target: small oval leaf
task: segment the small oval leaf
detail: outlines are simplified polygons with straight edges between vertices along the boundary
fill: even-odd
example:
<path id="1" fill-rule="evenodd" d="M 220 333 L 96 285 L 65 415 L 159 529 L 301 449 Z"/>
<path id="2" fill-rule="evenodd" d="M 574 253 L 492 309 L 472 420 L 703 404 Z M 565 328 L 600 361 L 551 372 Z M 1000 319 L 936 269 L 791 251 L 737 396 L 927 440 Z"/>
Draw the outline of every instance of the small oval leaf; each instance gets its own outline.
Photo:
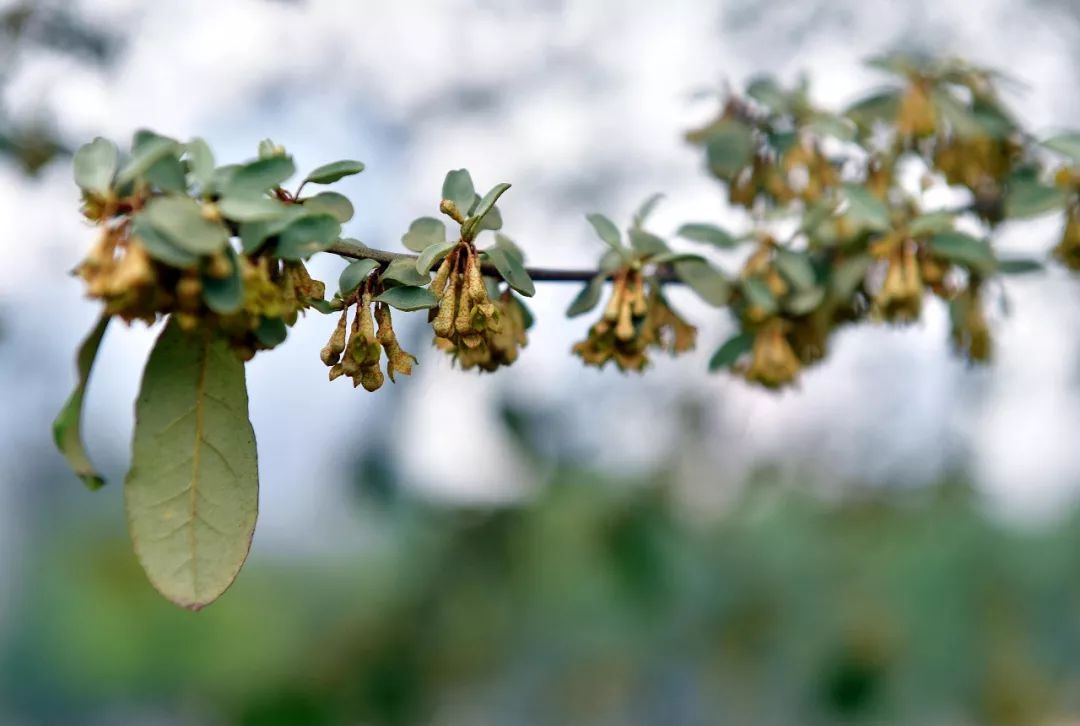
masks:
<path id="1" fill-rule="evenodd" d="M 354 216 L 354 208 L 350 200 L 342 194 L 330 191 L 325 191 L 314 196 L 303 200 L 302 204 L 304 208 L 310 211 L 332 214 L 341 224 L 347 222 Z"/>
<path id="2" fill-rule="evenodd" d="M 372 259 L 363 259 L 352 262 L 343 269 L 339 277 L 339 294 L 343 299 L 352 294 L 357 288 L 370 274 L 375 269 L 379 266 L 378 262 Z"/>
<path id="3" fill-rule="evenodd" d="M 430 283 L 430 275 L 417 272 L 415 262 L 410 258 L 400 258 L 391 261 L 380 277 L 380 281 L 385 285 L 424 286 Z"/>
<path id="4" fill-rule="evenodd" d="M 482 253 L 495 267 L 504 280 L 516 291 L 529 298 L 535 294 L 535 286 L 521 262 L 504 248 L 497 246 L 486 250 Z"/>
<path id="5" fill-rule="evenodd" d="M 731 248 L 738 244 L 737 239 L 725 230 L 715 225 L 703 223 L 687 223 L 680 227 L 676 235 L 688 240 L 710 244 L 716 247 L 724 249 Z"/>
<path id="6" fill-rule="evenodd" d="M 379 302 L 383 302 L 402 311 L 411 311 L 434 308 L 438 304 L 438 300 L 433 293 L 426 288 L 415 286 L 398 286 L 386 290 L 374 299 Z"/>
<path id="7" fill-rule="evenodd" d="M 599 213 L 589 213 L 586 218 L 593 227 L 599 238 L 615 250 L 620 252 L 624 251 L 621 241 L 621 237 L 618 229 L 612 221 L 604 215 Z"/>
<path id="8" fill-rule="evenodd" d="M 211 254 L 224 248 L 229 236 L 228 230 L 220 223 L 203 217 L 201 206 L 191 198 L 182 196 L 162 196 L 153 198 L 142 210 L 141 214 L 151 226 L 179 248 L 198 255 Z"/>
<path id="9" fill-rule="evenodd" d="M 346 177 L 360 173 L 365 170 L 365 166 L 361 161 L 351 160 L 339 160 L 321 166 L 310 172 L 304 180 L 304 183 L 329 184 Z"/>
<path id="10" fill-rule="evenodd" d="M 442 198 L 454 202 L 463 215 L 469 215 L 473 206 L 477 200 L 475 189 L 469 173 L 465 168 L 447 172 L 442 188 Z"/>
<path id="11" fill-rule="evenodd" d="M 257 196 L 277 187 L 291 177 L 295 172 L 295 166 L 291 157 L 285 156 L 274 156 L 267 158 L 260 159 L 240 166 L 231 172 L 223 188 L 223 193 L 227 196 L 231 195 L 251 197 Z"/>
<path id="12" fill-rule="evenodd" d="M 446 226 L 441 220 L 431 217 L 420 217 L 411 223 L 409 229 L 402 238 L 403 245 L 408 249 L 415 252 L 421 252 L 432 245 L 446 241 Z"/>
<path id="13" fill-rule="evenodd" d="M 315 253 L 327 249 L 341 234 L 341 225 L 333 216 L 323 213 L 307 214 L 293 221 L 279 233 L 276 252 L 278 257 L 288 260 L 298 260 L 306 258 Z"/>
<path id="14" fill-rule="evenodd" d="M 427 274 L 435 264 L 449 253 L 458 244 L 459 240 L 447 240 L 431 245 L 421 251 L 416 262 L 416 269 L 419 274 Z"/>
<path id="15" fill-rule="evenodd" d="M 110 141 L 99 137 L 78 149 L 74 155 L 73 164 L 75 182 L 84 192 L 100 197 L 109 195 L 118 166 L 119 153 L 117 147 Z"/>
<path id="16" fill-rule="evenodd" d="M 713 306 L 720 307 L 727 304 L 730 298 L 730 286 L 723 274 L 703 260 L 697 259 L 685 259 L 672 263 L 676 276 L 689 286 L 703 300 Z"/>
<path id="17" fill-rule="evenodd" d="M 569 317 L 574 317 L 588 312 L 595 308 L 599 302 L 606 276 L 602 274 L 594 277 L 581 289 L 568 308 L 566 314 Z"/>
<path id="18" fill-rule="evenodd" d="M 739 358 L 750 352 L 753 346 L 754 334 L 747 332 L 742 332 L 730 338 L 719 347 L 709 360 L 708 368 L 712 373 L 724 368 L 729 368 L 735 364 Z"/>

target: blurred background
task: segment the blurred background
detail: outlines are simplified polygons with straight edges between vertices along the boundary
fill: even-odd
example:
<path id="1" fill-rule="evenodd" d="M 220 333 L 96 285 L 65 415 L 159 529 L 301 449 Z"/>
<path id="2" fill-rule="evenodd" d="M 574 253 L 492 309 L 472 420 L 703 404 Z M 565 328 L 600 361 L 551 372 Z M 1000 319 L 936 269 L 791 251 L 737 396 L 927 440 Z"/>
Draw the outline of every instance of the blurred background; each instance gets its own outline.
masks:
<path id="1" fill-rule="evenodd" d="M 99 356 L 86 408 L 87 445 L 111 485 L 88 493 L 52 449 L 49 424 L 73 385 L 73 352 L 97 314 L 69 273 L 91 240 L 70 174 L 70 151 L 97 134 L 125 142 L 141 126 L 182 139 L 201 134 L 225 162 L 249 158 L 267 135 L 293 152 L 302 172 L 339 157 L 363 159 L 368 170 L 340 185 L 358 210 L 346 233 L 376 247 L 395 248 L 410 219 L 435 212 L 445 171 L 467 166 L 481 189 L 506 180 L 515 186 L 500 202 L 507 229 L 537 266 L 590 267 L 602 251 L 583 215 L 600 210 L 622 223 L 649 193 L 666 193 L 652 227 L 668 235 L 686 220 L 745 226 L 681 135 L 716 112 L 715 90 L 767 71 L 788 82 L 807 72 L 817 101 L 840 108 L 882 80 L 860 60 L 897 47 L 955 55 L 1004 69 L 1028 85 L 1007 90 L 1018 116 L 1039 135 L 1079 124 L 1080 10 L 1071 0 L 562 2 L 558 0 L 356 3 L 339 0 L 0 0 L 0 533 L 0 724 L 845 724 L 1080 724 L 1080 387 L 1080 282 L 1061 271 L 1008 280 L 994 321 L 999 353 L 991 368 L 968 369 L 948 354 L 946 310 L 935 308 L 918 328 L 857 327 L 838 334 L 828 361 L 805 374 L 800 389 L 775 395 L 705 371 L 708 355 L 730 332 L 730 321 L 679 290 L 671 298 L 702 331 L 695 354 L 657 363 L 643 378 L 585 369 L 568 352 L 590 322 L 561 316 L 577 289 L 544 283 L 531 303 L 538 322 L 517 365 L 492 377 L 461 374 L 432 349 L 419 321 L 399 326 L 422 362 L 412 377 L 372 394 L 328 383 L 318 353 L 335 321 L 310 315 L 279 350 L 258 356 L 247 373 L 261 465 L 260 519 L 249 563 L 221 601 L 197 615 L 177 609 L 151 591 L 128 544 L 121 495 L 140 369 L 157 330 L 112 327 Z M 1056 242 L 1061 219 L 1002 226 L 1002 248 L 1038 254 Z M 311 270 L 332 284 L 344 263 L 326 255 Z"/>

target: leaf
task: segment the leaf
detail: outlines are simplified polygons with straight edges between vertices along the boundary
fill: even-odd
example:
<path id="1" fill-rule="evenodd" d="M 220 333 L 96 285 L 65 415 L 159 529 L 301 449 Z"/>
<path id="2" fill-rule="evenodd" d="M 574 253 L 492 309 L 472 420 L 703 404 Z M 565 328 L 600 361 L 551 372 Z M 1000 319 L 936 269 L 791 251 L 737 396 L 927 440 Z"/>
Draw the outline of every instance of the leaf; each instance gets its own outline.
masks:
<path id="1" fill-rule="evenodd" d="M 841 301 L 847 301 L 863 283 L 874 260 L 868 255 L 861 255 L 845 260 L 835 267 L 830 280 L 830 292 L 834 299 Z"/>
<path id="2" fill-rule="evenodd" d="M 481 224 L 487 215 L 493 208 L 499 197 L 509 189 L 511 185 L 507 183 L 500 183 L 494 187 L 481 199 L 475 204 L 474 208 L 470 213 L 471 215 L 461 227 L 462 238 L 472 240 L 481 229 Z M 499 227 L 501 227 L 501 214 Z"/>
<path id="3" fill-rule="evenodd" d="M 620 248 L 619 250 L 611 249 L 606 250 L 600 259 L 598 267 L 600 272 L 610 275 L 624 266 L 627 263 L 625 251 Z"/>
<path id="4" fill-rule="evenodd" d="M 361 173 L 366 168 L 362 162 L 354 160 L 340 160 L 320 166 L 308 174 L 302 184 L 312 183 L 321 184 L 328 184 L 333 183 L 345 177 Z"/>
<path id="5" fill-rule="evenodd" d="M 730 233 L 717 226 L 703 223 L 689 223 L 681 226 L 676 233 L 677 236 L 693 241 L 707 243 L 722 249 L 732 248 L 739 243 Z"/>
<path id="6" fill-rule="evenodd" d="M 565 314 L 569 317 L 574 317 L 588 312 L 595 308 L 600 299 L 606 277 L 604 274 L 599 274 L 591 279 L 579 292 L 571 303 Z"/>
<path id="7" fill-rule="evenodd" d="M 408 286 L 424 286 L 430 283 L 430 275 L 417 272 L 415 261 L 410 258 L 399 258 L 391 261 L 380 277 L 380 281 L 385 285 L 389 283 Z"/>
<path id="8" fill-rule="evenodd" d="M 707 163 L 711 171 L 720 178 L 729 179 L 753 161 L 754 143 L 751 129 L 741 122 L 730 119 L 719 123 L 711 132 L 706 142 Z"/>
<path id="9" fill-rule="evenodd" d="M 203 218 L 201 206 L 191 198 L 184 196 L 162 196 L 151 199 L 140 213 L 153 228 L 178 247 L 193 254 L 201 255 L 214 253 L 225 247 L 229 234 L 227 229 L 221 223 Z"/>
<path id="10" fill-rule="evenodd" d="M 672 262 L 676 276 L 685 283 L 706 302 L 713 306 L 720 307 L 726 305 L 730 297 L 730 286 L 722 273 L 703 260 L 693 259 Z"/>
<path id="11" fill-rule="evenodd" d="M 245 222 L 240 224 L 239 231 L 242 251 L 246 254 L 254 253 L 266 240 L 279 234 L 292 223 L 307 214 L 306 210 L 300 205 L 285 205 L 285 212 L 278 218 L 254 222 Z"/>
<path id="12" fill-rule="evenodd" d="M 651 257 L 649 261 L 657 265 L 670 264 L 679 261 L 690 260 L 705 261 L 704 257 L 698 254 L 686 252 L 672 251 Z"/>
<path id="13" fill-rule="evenodd" d="M 184 166 L 176 155 L 171 154 L 162 157 L 148 169 L 145 176 L 150 185 L 162 191 L 183 194 L 187 194 L 187 185 L 186 172 Z"/>
<path id="14" fill-rule="evenodd" d="M 777 302 L 775 297 L 766 283 L 761 279 L 757 277 L 751 277 L 743 280 L 741 287 L 748 303 L 753 306 L 759 308 L 767 314 L 775 312 L 777 308 Z"/>
<path id="15" fill-rule="evenodd" d="M 759 76 L 750 81 L 746 88 L 746 95 L 757 101 L 767 109 L 780 114 L 788 112 L 790 105 L 786 94 L 775 78 L 768 76 Z"/>
<path id="16" fill-rule="evenodd" d="M 75 474 L 92 490 L 100 489 L 106 482 L 96 470 L 86 452 L 81 433 L 81 422 L 84 397 L 96 356 L 110 319 L 109 314 L 103 314 L 95 326 L 81 344 L 76 357 L 77 383 L 75 388 L 53 422 L 53 435 L 57 447 Z"/>
<path id="17" fill-rule="evenodd" d="M 708 364 L 709 372 L 715 372 L 723 368 L 729 368 L 735 364 L 738 359 L 752 350 L 755 335 L 748 332 L 742 332 L 730 338 L 721 345 L 711 357 Z"/>
<path id="18" fill-rule="evenodd" d="M 235 222 L 261 222 L 280 218 L 287 214 L 290 206 L 276 199 L 262 195 L 254 196 L 238 196 L 234 195 L 223 197 L 216 203 L 223 216 Z"/>
<path id="19" fill-rule="evenodd" d="M 203 298 L 209 309 L 218 314 L 226 315 L 237 312 L 244 306 L 244 291 L 242 275 L 235 251 L 230 247 L 226 247 L 226 255 L 230 265 L 230 274 L 223 278 L 217 278 L 208 274 L 209 263 L 204 264 L 202 274 Z"/>
<path id="20" fill-rule="evenodd" d="M 791 313 L 797 315 L 805 315 L 816 309 L 822 302 L 825 299 L 826 293 L 825 289 L 820 287 L 811 287 L 799 291 L 785 300 L 784 307 Z"/>
<path id="21" fill-rule="evenodd" d="M 199 256 L 176 245 L 158 231 L 141 215 L 137 215 L 133 218 L 132 231 L 133 235 L 141 242 L 151 257 L 173 267 L 183 269 L 192 267 L 198 262 Z"/>
<path id="22" fill-rule="evenodd" d="M 929 212 L 918 216 L 911 221 L 908 228 L 909 234 L 915 237 L 950 230 L 954 223 L 954 214 L 949 212 L 941 211 Z"/>
<path id="23" fill-rule="evenodd" d="M 670 251 L 663 239 L 658 236 L 635 227 L 628 232 L 632 247 L 638 252 L 647 255 L 655 255 L 664 254 Z"/>
<path id="24" fill-rule="evenodd" d="M 988 242 L 960 232 L 951 231 L 938 234 L 931 238 L 929 244 L 931 250 L 937 255 L 952 262 L 962 265 L 982 274 L 989 274 L 993 272 L 997 263 L 993 252 Z"/>
<path id="25" fill-rule="evenodd" d="M 514 290 L 527 297 L 535 295 L 535 286 L 521 262 L 513 255 L 508 253 L 505 248 L 496 246 L 488 249 L 482 253 L 495 267 L 501 276 Z"/>
<path id="26" fill-rule="evenodd" d="M 655 193 L 647 198 L 639 207 L 633 216 L 633 226 L 637 228 L 641 228 L 659 203 L 664 199 L 664 194 L 660 193 Z"/>
<path id="27" fill-rule="evenodd" d="M 370 259 L 360 259 L 352 262 L 343 269 L 339 277 L 339 294 L 343 299 L 352 294 L 359 286 L 379 264 L 376 260 Z"/>
<path id="28" fill-rule="evenodd" d="M 442 188 L 442 198 L 454 202 L 463 215 L 469 215 L 471 208 L 476 200 L 476 193 L 469 172 L 464 168 L 447 172 Z"/>
<path id="29" fill-rule="evenodd" d="M 808 256 L 804 253 L 782 248 L 776 248 L 775 263 L 781 274 L 793 285 L 800 290 L 804 291 L 812 289 L 816 286 L 816 274 Z"/>
<path id="30" fill-rule="evenodd" d="M 496 246 L 505 250 L 507 254 L 517 259 L 517 261 L 523 265 L 525 260 L 524 252 L 521 249 L 514 241 L 505 235 L 497 233 L 495 236 L 496 240 Z"/>
<path id="31" fill-rule="evenodd" d="M 433 245 L 446 241 L 446 226 L 441 220 L 431 217 L 421 217 L 411 223 L 409 229 L 402 238 L 403 245 L 408 249 L 415 252 L 421 252 Z"/>
<path id="32" fill-rule="evenodd" d="M 187 143 L 186 148 L 189 170 L 192 177 L 204 193 L 212 182 L 215 166 L 213 154 L 207 142 L 201 138 L 196 137 Z"/>
<path id="33" fill-rule="evenodd" d="M 1011 259 L 1002 259 L 998 261 L 997 267 L 997 271 L 1003 274 L 1010 275 L 1024 274 L 1036 272 L 1042 272 L 1045 268 L 1042 262 L 1033 259 L 1017 258 Z"/>
<path id="34" fill-rule="evenodd" d="M 1068 157 L 1072 163 L 1080 164 L 1080 132 L 1069 132 L 1052 137 L 1042 142 L 1043 146 L 1053 151 Z"/>
<path id="35" fill-rule="evenodd" d="M 273 156 L 244 164 L 232 171 L 224 185 L 222 191 L 225 196 L 255 197 L 279 186 L 295 173 L 295 166 L 291 157 L 285 156 Z"/>
<path id="36" fill-rule="evenodd" d="M 257 455 L 254 434 L 249 419 L 244 366 L 221 339 L 183 333 L 171 318 L 155 345 L 145 369 L 137 402 L 132 461 L 125 483 L 125 502 L 129 526 L 137 557 L 154 587 L 172 602 L 195 611 L 214 601 L 231 585 L 248 554 L 257 517 L 258 497 Z"/>
<path id="37" fill-rule="evenodd" d="M 326 191 L 303 200 L 302 204 L 304 208 L 310 211 L 332 214 L 341 224 L 347 222 L 354 216 L 354 207 L 348 198 L 336 192 Z"/>
<path id="38" fill-rule="evenodd" d="M 75 182 L 84 192 L 99 197 L 107 197 L 111 190 L 113 179 L 117 171 L 119 155 L 118 149 L 111 141 L 98 137 L 91 142 L 80 147 L 76 152 L 73 159 L 73 166 Z"/>
<path id="39" fill-rule="evenodd" d="M 293 221 L 279 233 L 276 253 L 278 257 L 288 260 L 300 260 L 329 247 L 339 238 L 341 231 L 341 225 L 333 216 L 323 213 L 307 214 Z"/>
<path id="40" fill-rule="evenodd" d="M 497 201 L 512 185 L 508 183 L 499 183 L 488 192 L 476 205 L 471 214 L 471 219 L 481 220 L 494 206 Z"/>
<path id="41" fill-rule="evenodd" d="M 830 136 L 842 141 L 850 141 L 854 139 L 856 130 L 853 122 L 849 119 L 829 113 L 819 112 L 814 114 L 805 127 L 822 136 Z"/>
<path id="42" fill-rule="evenodd" d="M 123 186 L 146 174 L 149 169 L 162 158 L 175 153 L 180 149 L 179 143 L 172 139 L 147 132 L 140 132 L 143 136 L 136 135 L 137 139 L 131 158 L 118 173 L 115 182 L 116 186 Z"/>
<path id="43" fill-rule="evenodd" d="M 259 158 L 268 158 L 279 155 L 283 152 L 272 139 L 267 138 L 260 141 L 257 148 L 257 154 Z"/>
<path id="44" fill-rule="evenodd" d="M 951 127 L 951 131 L 956 135 L 962 137 L 985 136 L 984 129 L 970 110 L 962 103 L 956 99 L 948 92 L 939 88 L 932 91 L 931 98 L 935 108 L 942 119 Z"/>
<path id="45" fill-rule="evenodd" d="M 1005 211 L 1006 218 L 1019 219 L 1034 217 L 1053 211 L 1058 211 L 1064 207 L 1067 198 L 1064 190 L 1040 183 L 1034 176 L 1022 175 L 1015 175 L 1006 181 Z"/>
<path id="46" fill-rule="evenodd" d="M 853 184 L 845 184 L 843 188 L 845 197 L 848 203 L 846 215 L 864 229 L 881 232 L 888 230 L 891 225 L 891 220 L 889 210 L 885 203 L 871 194 L 868 190 Z"/>
<path id="47" fill-rule="evenodd" d="M 445 240 L 445 241 L 433 244 L 421 251 L 416 262 L 416 269 L 418 273 L 425 274 L 429 272 L 434 265 L 448 254 L 458 244 L 458 240 Z"/>
<path id="48" fill-rule="evenodd" d="M 414 286 L 398 286 L 386 290 L 374 299 L 379 302 L 383 302 L 403 311 L 412 311 L 432 308 L 438 305 L 438 300 L 433 293 L 424 287 Z"/>
<path id="49" fill-rule="evenodd" d="M 599 238 L 610 246 L 615 252 L 623 253 L 624 249 L 620 240 L 620 234 L 618 229 L 610 219 L 603 215 L 598 213 L 586 214 L 586 218 L 593 227 Z"/>
<path id="50" fill-rule="evenodd" d="M 484 217 L 480 219 L 476 226 L 476 233 L 485 230 L 500 230 L 503 226 L 503 221 L 500 208 L 497 205 L 492 207 Z"/>
<path id="51" fill-rule="evenodd" d="M 258 327 L 254 330 L 257 340 L 266 347 L 271 349 L 281 344 L 287 337 L 287 327 L 283 319 L 276 317 L 271 317 L 261 316 Z"/>
<path id="52" fill-rule="evenodd" d="M 900 104 L 900 94 L 898 90 L 891 89 L 870 95 L 856 102 L 843 113 L 859 126 L 868 129 L 878 122 L 887 123 L 893 122 L 898 116 Z"/>

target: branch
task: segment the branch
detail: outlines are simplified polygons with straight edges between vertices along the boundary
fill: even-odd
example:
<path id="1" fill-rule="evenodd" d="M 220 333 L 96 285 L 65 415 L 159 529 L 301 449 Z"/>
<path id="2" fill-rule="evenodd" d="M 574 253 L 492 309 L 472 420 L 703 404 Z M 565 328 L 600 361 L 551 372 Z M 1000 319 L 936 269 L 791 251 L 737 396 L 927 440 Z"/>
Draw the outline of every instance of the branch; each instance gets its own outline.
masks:
<path id="1" fill-rule="evenodd" d="M 417 260 L 417 255 L 380 250 L 361 245 L 338 241 L 325 251 L 350 259 L 370 259 L 386 264 L 398 259 Z M 589 282 L 600 273 L 596 270 L 572 270 L 526 267 L 527 272 L 532 280 L 543 282 Z M 656 277 L 662 282 L 678 282 L 678 280 L 665 265 L 662 269 L 658 269 Z M 483 274 L 500 277 L 500 274 L 494 265 L 486 263 L 482 267 Z"/>

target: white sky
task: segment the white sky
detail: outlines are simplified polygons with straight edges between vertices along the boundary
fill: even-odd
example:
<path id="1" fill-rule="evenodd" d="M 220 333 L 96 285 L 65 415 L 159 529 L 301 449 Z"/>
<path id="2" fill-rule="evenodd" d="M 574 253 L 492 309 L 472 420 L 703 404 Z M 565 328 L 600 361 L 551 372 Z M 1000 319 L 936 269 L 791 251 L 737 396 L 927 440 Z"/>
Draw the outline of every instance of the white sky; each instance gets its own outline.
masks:
<path id="1" fill-rule="evenodd" d="M 536 265 L 589 266 L 600 252 L 582 215 L 601 210 L 622 224 L 639 201 L 656 190 L 668 194 L 652 225 L 663 234 L 690 220 L 741 224 L 680 134 L 713 112 L 710 104 L 688 100 L 694 90 L 770 70 L 788 81 L 807 70 L 819 100 L 842 105 L 879 79 L 858 61 L 899 42 L 913 42 L 1006 68 L 1030 84 L 1019 109 L 1037 131 L 1067 125 L 1078 116 L 1077 21 L 1051 6 L 992 0 L 964 2 L 559 2 L 264 2 L 253 0 L 82 0 L 86 15 L 131 33 L 128 46 L 111 74 L 41 53 L 20 67 L 6 92 L 13 108 L 53 110 L 62 133 L 76 141 L 103 134 L 122 141 L 143 125 L 178 137 L 205 136 L 223 161 L 251 156 L 258 140 L 269 135 L 293 151 L 302 170 L 336 158 L 362 158 L 368 171 L 342 186 L 359 210 L 346 232 L 376 246 L 394 246 L 412 218 L 433 213 L 444 171 L 466 165 L 481 187 L 508 180 L 515 185 L 501 204 L 509 231 Z M 663 361 L 641 380 L 583 369 L 567 352 L 590 322 L 560 317 L 575 289 L 543 284 L 533 304 L 539 323 L 518 366 L 490 378 L 459 373 L 421 339 L 413 344 L 423 363 L 412 378 L 372 395 L 328 383 L 317 353 L 334 322 L 313 317 L 293 330 L 285 347 L 260 357 L 248 368 L 253 418 L 259 442 L 263 491 L 256 547 L 317 545 L 355 537 L 353 513 L 342 505 L 344 477 L 359 442 L 372 440 L 395 405 L 402 413 L 390 434 L 414 483 L 432 495 L 494 500 L 528 491 L 521 467 L 486 406 L 501 393 L 559 411 L 590 457 L 617 469 L 653 466 L 672 446 L 673 399 L 700 401 L 710 420 L 712 476 L 700 486 L 727 486 L 757 462 L 780 457 L 796 471 L 818 468 L 865 481 L 926 481 L 957 465 L 969 464 L 1000 510 L 1022 518 L 1052 514 L 1075 497 L 1080 478 L 1076 381 L 1080 282 L 1055 271 L 1048 281 L 1008 281 L 1012 316 L 997 322 L 998 360 L 991 370 L 969 372 L 948 354 L 946 316 L 936 303 L 922 326 L 903 330 L 862 327 L 839 335 L 828 362 L 806 374 L 801 389 L 776 396 L 703 371 L 709 355 L 731 329 L 728 320 L 677 292 L 675 298 L 702 329 L 700 350 L 683 360 Z M 0 167 L 0 216 L 0 310 L 9 338 L 0 350 L 0 456 L 20 486 L 20 452 L 48 450 L 48 422 L 67 394 L 74 348 L 96 314 L 67 272 L 92 237 L 76 214 L 76 193 L 64 162 L 28 182 L 11 167 Z M 88 402 L 89 445 L 116 481 L 122 476 L 139 372 L 153 335 L 144 329 L 113 330 L 106 341 Z M 1004 230 L 1012 249 L 1041 251 L 1054 243 L 1056 221 Z M 440 434 L 443 416 L 475 409 L 456 440 Z M 331 284 L 343 263 L 329 258 L 313 265 Z M 118 486 L 94 496 L 119 497 Z"/>

